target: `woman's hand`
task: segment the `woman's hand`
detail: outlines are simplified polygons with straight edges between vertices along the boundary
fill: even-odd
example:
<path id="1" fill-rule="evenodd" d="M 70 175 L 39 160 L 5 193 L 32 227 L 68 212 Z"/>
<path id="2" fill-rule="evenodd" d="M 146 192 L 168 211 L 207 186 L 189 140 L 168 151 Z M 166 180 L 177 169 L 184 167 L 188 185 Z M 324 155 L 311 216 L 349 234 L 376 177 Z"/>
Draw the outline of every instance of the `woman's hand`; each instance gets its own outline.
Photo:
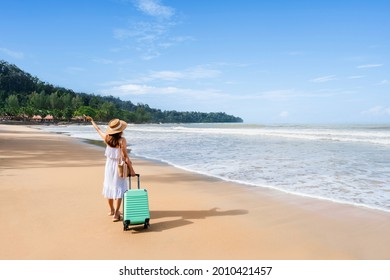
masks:
<path id="1" fill-rule="evenodd" d="M 87 121 L 91 121 L 92 122 L 93 121 L 92 117 L 84 115 L 84 116 Z"/>
<path id="2" fill-rule="evenodd" d="M 91 122 L 92 126 L 93 126 L 104 141 L 105 141 L 106 135 L 97 125 L 93 120 L 92 117 L 84 115 L 83 115 L 86 120 Z"/>
<path id="3" fill-rule="evenodd" d="M 130 173 L 131 177 L 135 177 L 136 175 L 136 174 L 132 166 L 133 165 L 128 166 L 130 167 Z"/>
<path id="4" fill-rule="evenodd" d="M 132 163 L 130 159 L 130 158 L 127 157 L 125 160 L 125 161 L 128 166 L 130 170 L 130 176 L 132 177 L 136 176 L 136 173 L 133 168 Z"/>

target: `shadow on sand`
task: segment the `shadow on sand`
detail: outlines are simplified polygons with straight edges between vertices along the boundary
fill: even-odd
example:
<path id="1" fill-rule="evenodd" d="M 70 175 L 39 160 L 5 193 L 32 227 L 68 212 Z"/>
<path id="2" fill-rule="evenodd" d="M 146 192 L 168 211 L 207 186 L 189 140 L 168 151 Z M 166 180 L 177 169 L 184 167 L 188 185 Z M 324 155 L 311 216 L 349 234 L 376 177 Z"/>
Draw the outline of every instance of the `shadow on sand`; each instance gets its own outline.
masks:
<path id="1" fill-rule="evenodd" d="M 222 211 L 218 211 L 218 208 L 213 208 L 209 210 L 178 210 L 166 211 L 168 210 L 160 211 L 151 211 L 151 227 L 145 231 L 142 225 L 129 228 L 135 233 L 159 232 L 171 229 L 188 225 L 195 223 L 191 220 L 201 219 L 205 219 L 209 217 L 227 216 L 231 216 L 242 215 L 248 214 L 248 211 L 243 209 Z M 154 220 L 162 218 L 178 218 L 178 219 L 167 221 L 157 222 Z"/>

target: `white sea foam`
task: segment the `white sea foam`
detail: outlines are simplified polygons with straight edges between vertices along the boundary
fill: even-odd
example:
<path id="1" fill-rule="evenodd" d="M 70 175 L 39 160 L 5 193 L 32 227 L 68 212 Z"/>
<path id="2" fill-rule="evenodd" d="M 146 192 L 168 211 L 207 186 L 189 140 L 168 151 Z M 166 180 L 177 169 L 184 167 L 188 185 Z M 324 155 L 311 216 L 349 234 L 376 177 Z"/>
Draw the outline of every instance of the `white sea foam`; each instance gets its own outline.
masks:
<path id="1" fill-rule="evenodd" d="M 209 134 L 232 135 L 260 136 L 265 137 L 279 137 L 306 140 L 321 140 L 332 141 L 355 142 L 359 142 L 384 145 L 390 145 L 390 127 L 383 127 L 379 130 L 370 130 L 366 127 L 362 128 L 349 129 L 343 128 L 331 128 L 311 129 L 303 127 L 277 127 L 253 126 L 247 127 L 244 126 L 240 127 L 229 128 L 229 126 L 212 128 L 208 127 L 204 128 L 197 127 L 175 126 L 168 129 L 166 128 L 134 128 L 139 131 L 145 131 L 164 132 L 169 133 L 176 132 L 211 135 Z"/>

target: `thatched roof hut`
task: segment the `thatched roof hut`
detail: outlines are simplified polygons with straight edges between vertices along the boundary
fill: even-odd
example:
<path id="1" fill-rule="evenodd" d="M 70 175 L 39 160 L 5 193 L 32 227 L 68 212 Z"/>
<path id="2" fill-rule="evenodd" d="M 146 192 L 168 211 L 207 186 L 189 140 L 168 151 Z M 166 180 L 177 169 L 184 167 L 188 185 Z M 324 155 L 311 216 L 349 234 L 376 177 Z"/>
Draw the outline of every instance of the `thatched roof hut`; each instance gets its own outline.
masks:
<path id="1" fill-rule="evenodd" d="M 47 121 L 53 121 L 54 119 L 55 118 L 51 115 L 46 115 L 48 116 L 45 116 L 44 120 Z"/>
<path id="2" fill-rule="evenodd" d="M 81 122 L 86 120 L 85 119 L 83 116 L 82 116 L 75 116 L 70 119 L 73 121 Z"/>
<path id="3" fill-rule="evenodd" d="M 35 115 L 31 118 L 35 121 L 42 121 L 42 117 L 39 115 Z"/>

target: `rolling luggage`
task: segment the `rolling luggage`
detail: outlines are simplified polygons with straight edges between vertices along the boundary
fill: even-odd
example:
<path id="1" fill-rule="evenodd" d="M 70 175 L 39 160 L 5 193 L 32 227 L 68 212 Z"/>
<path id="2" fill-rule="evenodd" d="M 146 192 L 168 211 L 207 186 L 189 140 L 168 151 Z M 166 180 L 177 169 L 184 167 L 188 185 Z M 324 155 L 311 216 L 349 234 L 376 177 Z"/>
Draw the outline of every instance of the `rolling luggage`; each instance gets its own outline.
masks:
<path id="1" fill-rule="evenodd" d="M 127 231 L 129 226 L 132 225 L 144 224 L 144 229 L 151 227 L 150 226 L 150 215 L 148 197 L 148 193 L 146 189 L 140 189 L 140 175 L 136 174 L 137 179 L 138 183 L 138 189 L 131 189 L 131 177 L 129 177 L 129 189 L 124 193 L 123 198 L 123 230 Z"/>

